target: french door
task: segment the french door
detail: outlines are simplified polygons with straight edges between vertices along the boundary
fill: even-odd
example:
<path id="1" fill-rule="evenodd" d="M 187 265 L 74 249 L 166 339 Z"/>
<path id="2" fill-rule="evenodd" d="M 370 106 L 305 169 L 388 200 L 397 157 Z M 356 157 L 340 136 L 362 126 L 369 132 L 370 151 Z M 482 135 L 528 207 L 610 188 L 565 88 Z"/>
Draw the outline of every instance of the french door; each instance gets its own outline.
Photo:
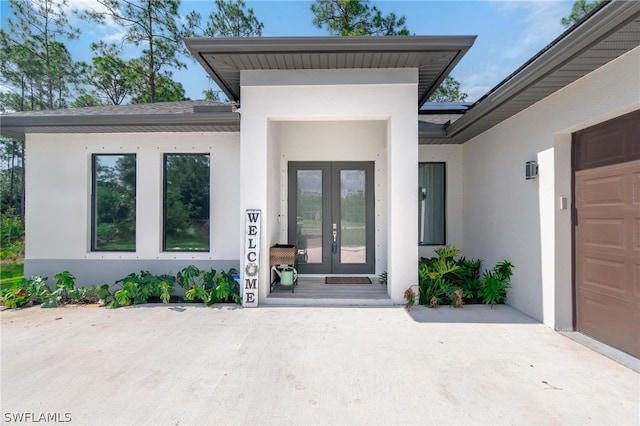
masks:
<path id="1" fill-rule="evenodd" d="M 374 213 L 374 162 L 290 162 L 288 176 L 288 218 L 289 242 L 298 245 L 298 269 L 300 273 L 315 274 L 375 274 Z"/>

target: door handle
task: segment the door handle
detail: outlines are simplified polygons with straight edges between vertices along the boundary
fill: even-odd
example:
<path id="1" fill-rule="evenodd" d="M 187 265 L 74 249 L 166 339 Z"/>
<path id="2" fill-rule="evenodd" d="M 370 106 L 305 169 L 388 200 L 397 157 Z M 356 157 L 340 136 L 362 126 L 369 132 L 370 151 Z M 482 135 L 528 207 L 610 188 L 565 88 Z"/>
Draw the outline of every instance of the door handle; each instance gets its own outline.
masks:
<path id="1" fill-rule="evenodd" d="M 333 227 L 332 236 L 332 253 L 336 253 L 337 251 L 337 226 L 335 223 L 331 226 Z"/>

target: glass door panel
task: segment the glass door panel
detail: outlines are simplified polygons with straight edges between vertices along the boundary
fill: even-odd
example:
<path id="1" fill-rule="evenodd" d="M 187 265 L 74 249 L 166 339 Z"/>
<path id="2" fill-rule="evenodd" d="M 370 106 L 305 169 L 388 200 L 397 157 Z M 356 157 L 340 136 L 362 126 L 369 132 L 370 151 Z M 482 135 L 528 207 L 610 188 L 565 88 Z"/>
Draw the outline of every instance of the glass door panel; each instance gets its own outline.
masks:
<path id="1" fill-rule="evenodd" d="M 322 236 L 322 225 L 323 215 L 322 206 L 323 202 L 322 183 L 323 174 L 322 170 L 297 170 L 296 183 L 297 181 L 297 215 L 296 219 L 297 235 L 297 242 L 299 250 L 298 263 L 303 263 L 318 264 L 322 263 L 322 249 L 323 245 Z"/>
<path id="2" fill-rule="evenodd" d="M 366 174 L 364 170 L 340 170 L 340 263 L 349 264 L 362 264 L 366 263 L 366 227 L 365 182 Z"/>

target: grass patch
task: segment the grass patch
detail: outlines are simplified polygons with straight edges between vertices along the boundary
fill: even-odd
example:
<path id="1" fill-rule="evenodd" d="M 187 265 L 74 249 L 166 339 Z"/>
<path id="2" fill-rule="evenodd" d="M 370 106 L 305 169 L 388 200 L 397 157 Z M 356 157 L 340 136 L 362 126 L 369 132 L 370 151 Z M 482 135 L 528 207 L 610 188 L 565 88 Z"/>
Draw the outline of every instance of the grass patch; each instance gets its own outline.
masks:
<path id="1" fill-rule="evenodd" d="M 14 287 L 22 283 L 24 278 L 24 265 L 23 261 L 13 261 L 9 262 L 0 262 L 0 289 L 3 290 Z"/>

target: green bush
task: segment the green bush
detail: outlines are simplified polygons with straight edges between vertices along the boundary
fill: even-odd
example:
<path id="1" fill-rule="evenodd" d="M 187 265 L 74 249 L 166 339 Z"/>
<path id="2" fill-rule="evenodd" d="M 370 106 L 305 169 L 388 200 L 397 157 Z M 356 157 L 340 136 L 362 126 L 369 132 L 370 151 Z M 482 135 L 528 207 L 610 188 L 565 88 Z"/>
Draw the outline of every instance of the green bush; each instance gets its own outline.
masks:
<path id="1" fill-rule="evenodd" d="M 147 271 L 141 271 L 140 274 L 133 273 L 117 281 L 116 284 L 120 284 L 122 288 L 118 290 L 113 294 L 113 298 L 109 298 L 108 289 L 104 285 L 100 287 L 100 298 L 106 301 L 108 298 L 112 307 L 127 306 L 133 304 L 138 304 L 145 303 L 151 298 L 157 298 L 163 301 L 164 304 L 168 303 L 175 283 L 175 278 L 169 275 L 154 275 Z"/>
<path id="2" fill-rule="evenodd" d="M 25 306 L 29 306 L 41 303 L 49 298 L 50 292 L 46 284 L 47 277 L 33 276 L 28 279 L 23 280 L 22 284 L 18 286 L 2 290 L 2 294 L 0 296 L 0 303 L 1 303 L 8 308 L 15 309 Z"/>
<path id="3" fill-rule="evenodd" d="M 4 259 L 22 257 L 24 256 L 24 226 L 19 217 L 14 210 L 10 209 L 1 215 L 0 222 L 0 259 Z"/>
<path id="4" fill-rule="evenodd" d="M 510 288 L 510 280 L 514 266 L 509 262 L 505 260 L 505 261 L 497 263 L 493 269 L 485 272 L 481 282 L 481 286 L 478 292 L 484 303 L 489 304 L 493 307 L 497 304 L 501 304 L 505 302 L 507 295 L 507 289 Z"/>
<path id="5" fill-rule="evenodd" d="M 241 303 L 240 290 L 239 284 L 232 276 L 238 272 L 234 269 L 227 271 L 217 271 L 214 269 L 207 271 L 199 270 L 194 266 L 190 266 L 185 268 L 178 273 L 177 280 L 180 285 L 187 290 L 185 294 L 185 300 L 192 302 L 202 302 L 209 306 L 215 303 L 224 302 L 230 302 Z"/>
<path id="6" fill-rule="evenodd" d="M 482 261 L 478 259 L 468 259 L 462 257 L 454 261 L 459 268 L 459 269 L 455 271 L 451 278 L 452 287 L 455 289 L 461 289 L 463 292 L 463 298 L 467 304 L 472 304 L 481 303 L 478 291 L 481 285 L 480 274 L 481 265 Z"/>
<path id="7" fill-rule="evenodd" d="M 487 271 L 481 276 L 480 272 L 482 261 L 477 259 L 456 258 L 462 253 L 452 245 L 434 250 L 438 256 L 430 258 L 421 258 L 418 268 L 419 282 L 418 302 L 422 305 L 454 304 L 457 298 L 456 292 L 461 293 L 464 303 L 469 304 L 485 303 L 493 306 L 506 300 L 506 292 L 510 285 L 513 265 L 506 260 L 497 264 L 492 270 Z M 405 299 L 408 305 L 412 304 L 409 298 L 416 296 L 405 292 Z M 458 301 L 459 306 L 463 305 Z"/>

